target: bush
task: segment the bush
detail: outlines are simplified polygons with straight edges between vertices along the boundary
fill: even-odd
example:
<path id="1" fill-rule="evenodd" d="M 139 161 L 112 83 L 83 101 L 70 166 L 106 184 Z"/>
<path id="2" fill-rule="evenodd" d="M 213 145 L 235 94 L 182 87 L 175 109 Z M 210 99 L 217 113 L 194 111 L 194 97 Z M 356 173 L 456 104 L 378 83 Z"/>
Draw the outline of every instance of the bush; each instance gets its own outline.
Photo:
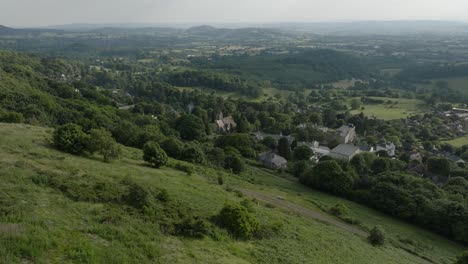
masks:
<path id="1" fill-rule="evenodd" d="M 349 193 L 353 187 L 354 181 L 353 177 L 342 169 L 336 161 L 332 160 L 330 161 L 325 161 L 321 162 L 314 167 L 306 171 L 300 178 L 301 183 L 321 190 L 328 191 L 332 192 L 332 193 L 341 195 Z"/>
<path id="2" fill-rule="evenodd" d="M 151 205 L 151 194 L 149 190 L 141 185 L 134 182 L 129 181 L 125 181 L 124 184 L 128 185 L 128 189 L 127 194 L 123 197 L 123 201 L 127 204 L 137 209 L 143 210 L 146 207 L 150 207 Z"/>
<path id="3" fill-rule="evenodd" d="M 81 127 L 75 124 L 70 123 L 65 125 L 58 127 L 55 131 L 53 135 L 53 143 L 56 148 L 62 151 L 67 152 L 73 154 L 82 154 L 87 148 L 87 142 L 89 138 L 83 131 Z"/>
<path id="4" fill-rule="evenodd" d="M 217 223 L 223 228 L 227 229 L 230 234 L 239 239 L 250 239 L 257 230 L 259 226 L 258 222 L 252 214 L 244 207 L 240 205 L 231 203 L 226 203 L 222 209 L 217 217 Z"/>
<path id="5" fill-rule="evenodd" d="M 347 214 L 348 212 L 348 208 L 344 205 L 342 203 L 338 203 L 329 209 L 330 214 L 335 215 L 333 216 L 341 217 Z"/>
<path id="6" fill-rule="evenodd" d="M 174 168 L 176 169 L 187 173 L 187 175 L 189 175 L 193 174 L 194 170 L 192 166 L 191 165 L 187 165 L 179 162 L 175 164 Z"/>
<path id="7" fill-rule="evenodd" d="M 13 112 L 9 112 L 5 113 L 0 112 L 0 122 L 13 123 L 23 123 L 24 121 L 24 117 L 22 113 Z"/>
<path id="8" fill-rule="evenodd" d="M 202 238 L 209 233 L 210 229 L 210 227 L 209 223 L 205 220 L 198 217 L 187 217 L 184 219 L 179 223 L 175 224 L 175 231 L 177 235 L 194 238 Z"/>
<path id="9" fill-rule="evenodd" d="M 88 142 L 87 150 L 91 153 L 97 152 L 102 155 L 105 162 L 109 162 L 117 158 L 121 155 L 121 149 L 114 139 L 112 137 L 111 133 L 106 130 L 101 128 L 102 129 L 92 129 L 90 132 L 90 139 Z"/>
<path id="10" fill-rule="evenodd" d="M 468 264 L 468 251 L 463 252 L 460 256 L 458 256 L 456 261 L 455 264 Z"/>
<path id="11" fill-rule="evenodd" d="M 217 179 L 219 185 L 223 185 L 224 183 L 224 179 L 220 174 Z"/>
<path id="12" fill-rule="evenodd" d="M 271 224 L 264 224 L 260 225 L 254 235 L 256 239 L 267 239 L 272 237 L 277 234 L 282 230 L 283 226 L 284 225 L 280 222 L 275 222 Z"/>
<path id="13" fill-rule="evenodd" d="M 159 144 L 155 142 L 150 141 L 145 144 L 143 148 L 143 154 L 144 152 L 143 158 L 145 161 L 151 164 L 155 167 L 158 168 L 167 164 L 168 160 L 168 157 L 164 150 L 160 148 Z"/>
<path id="14" fill-rule="evenodd" d="M 384 244 L 385 242 L 385 235 L 384 231 L 381 227 L 377 226 L 370 231 L 370 235 L 368 237 L 368 241 L 374 246 L 380 246 Z"/>

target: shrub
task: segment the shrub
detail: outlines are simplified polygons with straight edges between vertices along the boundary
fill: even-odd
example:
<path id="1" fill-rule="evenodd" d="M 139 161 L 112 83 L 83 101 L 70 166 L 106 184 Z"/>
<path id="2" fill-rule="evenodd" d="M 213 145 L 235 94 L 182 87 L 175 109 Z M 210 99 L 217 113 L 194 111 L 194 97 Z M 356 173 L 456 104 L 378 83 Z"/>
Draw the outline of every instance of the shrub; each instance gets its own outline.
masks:
<path id="1" fill-rule="evenodd" d="M 5 113 L 0 112 L 0 122 L 13 123 L 23 123 L 24 121 L 24 117 L 22 113 L 13 112 L 9 112 Z"/>
<path id="2" fill-rule="evenodd" d="M 231 203 L 226 203 L 222 209 L 217 217 L 217 221 L 219 225 L 223 228 L 227 229 L 230 234 L 239 239 L 250 239 L 257 230 L 259 226 L 258 222 L 252 214 L 248 212 L 246 208 L 240 205 Z"/>
<path id="3" fill-rule="evenodd" d="M 369 235 L 368 237 L 368 241 L 374 246 L 380 246 L 384 244 L 385 242 L 385 235 L 384 231 L 381 227 L 377 226 L 371 230 Z"/>
<path id="4" fill-rule="evenodd" d="M 168 202 L 169 200 L 169 194 L 167 190 L 166 189 L 162 189 L 157 195 L 156 197 L 159 201 L 164 202 Z"/>
<path id="5" fill-rule="evenodd" d="M 333 215 L 339 217 L 346 215 L 348 212 L 348 208 L 344 205 L 341 203 L 339 203 L 330 208 L 329 212 Z"/>
<path id="6" fill-rule="evenodd" d="M 151 194 L 149 190 L 141 185 L 134 182 L 129 181 L 125 181 L 124 184 L 128 185 L 128 190 L 126 195 L 124 195 L 123 200 L 125 203 L 137 209 L 143 209 L 146 207 L 150 207 L 151 205 Z"/>
<path id="7" fill-rule="evenodd" d="M 176 169 L 187 173 L 187 175 L 189 175 L 193 174 L 194 170 L 192 166 L 191 165 L 187 165 L 179 162 L 175 164 L 174 168 Z"/>
<path id="8" fill-rule="evenodd" d="M 111 133 L 106 130 L 101 128 L 102 129 L 92 129 L 90 132 L 90 139 L 87 145 L 87 150 L 91 153 L 97 152 L 102 155 L 105 162 L 108 162 L 117 158 L 121 155 L 121 149 L 114 139 L 112 137 Z"/>
<path id="9" fill-rule="evenodd" d="M 158 168 L 167 164 L 168 160 L 168 157 L 164 150 L 160 148 L 159 144 L 155 142 L 150 141 L 145 144 L 143 148 L 143 154 L 144 152 L 143 158 L 145 161 L 151 164 L 155 167 Z"/>
<path id="10" fill-rule="evenodd" d="M 175 231 L 177 235 L 179 235 L 187 237 L 198 238 L 202 238 L 209 233 L 210 229 L 210 227 L 209 223 L 205 220 L 198 217 L 187 217 L 180 222 L 176 224 L 175 225 Z"/>
<path id="11" fill-rule="evenodd" d="M 220 174 L 217 179 L 219 185 L 223 185 L 224 183 L 224 179 Z"/>
<path id="12" fill-rule="evenodd" d="M 277 234 L 282 230 L 283 226 L 284 225 L 280 222 L 275 222 L 271 224 L 264 224 L 260 225 L 254 235 L 256 239 L 267 239 L 272 237 Z"/>
<path id="13" fill-rule="evenodd" d="M 59 127 L 54 131 L 53 138 L 53 143 L 56 148 L 62 151 L 67 152 L 73 154 L 81 154 L 85 151 L 87 146 L 87 142 L 89 138 L 83 131 L 81 127 L 75 124 L 70 123 Z"/>

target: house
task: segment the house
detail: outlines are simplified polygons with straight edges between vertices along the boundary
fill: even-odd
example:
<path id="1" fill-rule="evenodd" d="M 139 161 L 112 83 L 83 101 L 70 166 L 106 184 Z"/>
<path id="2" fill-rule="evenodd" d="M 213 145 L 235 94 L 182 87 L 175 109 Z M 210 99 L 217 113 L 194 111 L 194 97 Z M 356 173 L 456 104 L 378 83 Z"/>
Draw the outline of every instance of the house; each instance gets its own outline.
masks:
<path id="1" fill-rule="evenodd" d="M 362 152 L 368 152 L 373 153 L 375 150 L 373 146 L 363 143 L 358 144 L 357 146 L 360 150 Z"/>
<path id="2" fill-rule="evenodd" d="M 384 151 L 387 152 L 388 156 L 391 157 L 395 156 L 395 154 L 396 146 L 392 143 L 386 143 L 382 144 L 378 144 L 376 150 L 376 152 Z"/>
<path id="3" fill-rule="evenodd" d="M 356 134 L 355 127 L 354 125 L 343 125 L 334 132 L 335 139 L 339 142 L 343 144 L 346 144 L 354 142 L 357 136 Z"/>
<path id="4" fill-rule="evenodd" d="M 324 156 L 328 155 L 330 153 L 330 149 L 329 148 L 325 146 L 321 146 L 318 141 L 313 141 L 312 143 L 306 142 L 298 142 L 298 146 L 306 146 L 310 148 L 313 152 L 314 153 L 313 157 L 310 158 L 313 160 L 317 160 L 317 161 Z"/>
<path id="5" fill-rule="evenodd" d="M 449 155 L 448 153 L 444 156 L 448 159 L 453 162 L 457 164 L 463 164 L 466 162 L 463 159 L 458 156 L 450 154 Z"/>
<path id="6" fill-rule="evenodd" d="M 287 168 L 287 163 L 288 163 L 286 159 L 272 152 L 268 152 L 261 154 L 259 157 L 259 161 L 262 162 L 263 165 L 272 169 L 283 169 Z"/>
<path id="7" fill-rule="evenodd" d="M 235 122 L 233 117 L 232 116 L 228 116 L 223 118 L 222 118 L 215 121 L 218 131 L 223 133 L 232 132 L 237 126 L 237 124 Z"/>
<path id="8" fill-rule="evenodd" d="M 339 145 L 333 149 L 332 149 L 328 155 L 329 156 L 334 159 L 347 162 L 351 161 L 353 157 L 360 153 L 360 149 L 357 147 L 351 144 L 341 144 Z"/>
<path id="9" fill-rule="evenodd" d="M 410 161 L 415 161 L 422 162 L 422 155 L 421 157 L 420 153 L 416 152 L 412 152 L 410 155 Z"/>

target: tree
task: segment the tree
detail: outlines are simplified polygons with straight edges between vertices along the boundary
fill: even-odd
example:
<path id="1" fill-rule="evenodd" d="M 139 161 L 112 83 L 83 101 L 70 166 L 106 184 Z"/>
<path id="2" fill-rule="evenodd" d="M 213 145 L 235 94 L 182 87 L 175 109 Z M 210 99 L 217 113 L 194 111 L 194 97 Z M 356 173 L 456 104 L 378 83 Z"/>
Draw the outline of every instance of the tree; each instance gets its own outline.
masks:
<path id="1" fill-rule="evenodd" d="M 78 125 L 70 123 L 59 127 L 56 129 L 53 135 L 53 143 L 56 148 L 62 151 L 67 152 L 73 154 L 81 154 L 85 151 L 87 146 L 87 142 L 89 138 L 87 134 L 83 132 L 82 128 Z"/>
<path id="2" fill-rule="evenodd" d="M 186 144 L 186 145 L 182 152 L 181 157 L 182 160 L 193 163 L 203 163 L 205 159 L 203 150 L 196 144 L 194 143 L 190 143 L 192 144 Z"/>
<path id="3" fill-rule="evenodd" d="M 268 136 L 264 138 L 263 137 L 262 144 L 273 150 L 276 149 L 277 145 L 277 143 L 275 139 L 270 136 Z"/>
<path id="4" fill-rule="evenodd" d="M 203 138 L 206 134 L 205 133 L 205 127 L 203 121 L 198 117 L 191 115 L 183 115 L 177 120 L 176 124 L 176 128 L 178 132 L 179 132 L 182 139 L 191 141 L 194 140 L 199 140 Z"/>
<path id="5" fill-rule="evenodd" d="M 388 158 L 378 158 L 372 163 L 371 168 L 373 172 L 373 173 L 378 174 L 389 170 L 390 168 L 390 162 Z"/>
<path id="6" fill-rule="evenodd" d="M 117 158 L 121 155 L 121 149 L 112 136 L 110 132 L 102 128 L 98 129 L 92 129 L 90 132 L 90 138 L 88 144 L 87 150 L 91 153 L 97 152 L 102 155 L 105 162 L 109 162 Z"/>
<path id="7" fill-rule="evenodd" d="M 233 173 L 238 174 L 240 174 L 244 169 L 244 164 L 243 160 L 241 156 L 231 152 L 228 152 L 226 155 L 224 162 L 224 168 L 229 169 L 231 169 Z"/>
<path id="8" fill-rule="evenodd" d="M 434 158 L 429 158 L 427 161 L 428 170 L 433 173 L 440 174 L 438 175 L 448 176 L 450 172 L 450 165 L 449 161 L 445 158 L 438 158 L 432 157 Z"/>
<path id="9" fill-rule="evenodd" d="M 312 157 L 313 153 L 312 149 L 310 147 L 306 146 L 299 146 L 294 149 L 293 156 L 295 161 L 309 160 Z"/>
<path id="10" fill-rule="evenodd" d="M 169 156 L 176 159 L 180 159 L 184 146 L 184 144 L 178 139 L 174 137 L 170 137 L 162 142 L 161 145 L 162 148 L 168 155 Z"/>
<path id="11" fill-rule="evenodd" d="M 220 226 L 226 229 L 235 237 L 241 239 L 249 239 L 257 230 L 259 226 L 258 222 L 252 214 L 244 207 L 240 205 L 232 203 L 226 203 L 222 209 L 217 217 L 217 221 Z"/>
<path id="12" fill-rule="evenodd" d="M 291 160 L 291 150 L 289 142 L 287 138 L 283 137 L 279 140 L 278 145 L 278 154 L 288 160 Z"/>
<path id="13" fill-rule="evenodd" d="M 145 161 L 151 164 L 156 168 L 166 165 L 168 161 L 168 157 L 165 151 L 160 147 L 158 143 L 151 141 L 145 144 L 143 148 L 143 154 L 144 152 L 143 158 Z"/>
<path id="14" fill-rule="evenodd" d="M 303 184 L 336 194 L 345 194 L 349 192 L 352 188 L 354 183 L 354 179 L 349 174 L 345 172 L 337 162 L 333 160 L 329 160 L 318 163 L 315 167 L 308 169 L 301 177 L 300 180 Z"/>
<path id="15" fill-rule="evenodd" d="M 352 99 L 350 103 L 352 109 L 355 110 L 359 110 L 361 106 L 361 104 L 360 100 L 356 99 Z"/>
<path id="16" fill-rule="evenodd" d="M 369 235 L 368 237 L 368 241 L 374 246 L 380 246 L 384 244 L 385 242 L 385 233 L 383 229 L 381 227 L 377 226 L 371 230 Z"/>

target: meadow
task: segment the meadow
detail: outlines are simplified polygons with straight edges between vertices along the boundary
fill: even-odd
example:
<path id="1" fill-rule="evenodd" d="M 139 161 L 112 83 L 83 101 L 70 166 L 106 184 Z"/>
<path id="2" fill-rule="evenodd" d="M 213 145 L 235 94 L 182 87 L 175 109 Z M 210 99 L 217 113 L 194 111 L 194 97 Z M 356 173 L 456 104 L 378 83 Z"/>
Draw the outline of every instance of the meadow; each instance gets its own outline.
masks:
<path id="1" fill-rule="evenodd" d="M 468 145 L 468 136 L 463 136 L 465 137 L 461 137 L 445 141 L 443 141 L 443 143 L 447 143 L 455 147 L 461 147 L 465 145 Z"/>
<path id="2" fill-rule="evenodd" d="M 370 97 L 370 98 L 379 100 L 383 100 L 384 102 L 391 101 L 393 102 L 390 104 L 362 104 L 361 107 L 364 107 L 364 110 L 356 110 L 352 111 L 352 114 L 358 114 L 362 111 L 366 116 L 373 117 L 385 120 L 389 120 L 402 119 L 415 114 L 422 113 L 429 108 L 423 101 L 416 99 L 391 98 L 381 97 Z M 359 97 L 354 99 L 360 99 Z M 349 102 L 353 99 L 351 98 Z"/>
<path id="3" fill-rule="evenodd" d="M 252 165 L 243 173 L 237 176 L 212 168 L 195 166 L 192 174 L 175 169 L 177 161 L 171 160 L 169 166 L 158 169 L 147 167 L 141 159 L 141 150 L 125 148 L 121 159 L 112 163 L 103 163 L 99 157 L 78 157 L 57 151 L 50 146 L 51 128 L 24 125 L 0 124 L 0 236 L 0 263 L 270 263 L 451 263 L 465 248 L 444 238 L 409 224 L 397 220 L 355 203 L 304 187 L 288 174 L 275 172 Z M 235 190 L 239 188 L 286 201 L 322 214 L 328 214 L 328 209 L 338 203 L 344 204 L 349 210 L 349 215 L 360 223 L 355 227 L 366 231 L 378 224 L 386 230 L 388 243 L 381 247 L 373 247 L 364 238 L 330 224 L 304 217 L 293 210 L 278 205 L 254 201 L 253 206 L 255 217 L 262 223 L 281 223 L 280 232 L 270 237 L 245 241 L 232 238 L 221 228 L 214 229 L 215 234 L 199 239 L 170 235 L 162 231 L 160 223 L 128 212 L 122 205 L 85 199 L 79 195 L 90 195 L 81 191 L 91 182 L 98 182 L 117 186 L 125 178 L 158 190 L 163 189 L 167 191 L 170 201 L 189 208 L 192 214 L 208 218 L 218 213 L 226 201 L 240 202 L 247 198 Z M 48 182 L 57 180 L 63 181 L 68 188 L 52 188 Z M 219 176 L 225 180 L 222 186 L 218 181 Z"/>

